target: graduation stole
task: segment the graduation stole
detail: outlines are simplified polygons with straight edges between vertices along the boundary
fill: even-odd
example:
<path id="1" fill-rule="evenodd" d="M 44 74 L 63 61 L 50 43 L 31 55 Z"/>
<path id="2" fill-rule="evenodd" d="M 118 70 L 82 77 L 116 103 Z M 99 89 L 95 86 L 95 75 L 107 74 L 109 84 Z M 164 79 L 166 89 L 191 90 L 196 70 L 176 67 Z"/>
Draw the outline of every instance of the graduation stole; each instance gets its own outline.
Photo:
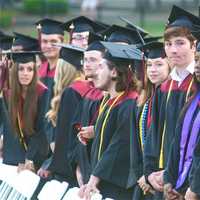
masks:
<path id="1" fill-rule="evenodd" d="M 125 92 L 120 92 L 119 95 L 117 95 L 112 103 L 109 108 L 103 121 L 103 122 L 100 133 L 100 142 L 98 154 L 98 160 L 99 160 L 101 155 L 103 142 L 104 137 L 104 133 L 108 118 L 113 107 L 119 100 L 121 96 L 122 97 L 123 96 Z M 102 114 L 105 110 L 105 109 L 107 106 L 109 102 L 108 96 L 105 96 L 102 101 L 99 109 L 99 113 L 96 124 L 97 125 L 99 121 L 99 119 Z"/>
<path id="2" fill-rule="evenodd" d="M 199 130 L 200 128 L 200 110 L 199 110 L 197 115 L 196 116 L 193 120 L 195 112 L 199 105 L 198 106 L 200 99 L 200 92 L 199 92 L 192 101 L 185 115 L 184 120 L 182 127 L 180 145 L 180 157 L 179 166 L 178 177 L 176 185 L 176 189 L 180 188 L 183 184 L 186 178 L 192 162 L 192 156 L 195 148 Z M 191 126 L 192 123 L 192 128 Z"/>
<path id="3" fill-rule="evenodd" d="M 23 129 L 22 126 L 23 128 L 22 121 L 22 117 L 20 117 L 20 113 L 18 110 L 17 117 L 17 122 L 19 133 L 18 132 L 20 142 L 24 148 L 26 152 L 28 148 L 28 147 L 25 140 L 24 134 L 22 130 Z"/>
<path id="4" fill-rule="evenodd" d="M 147 121 L 148 114 L 149 102 L 147 101 L 144 105 L 142 111 L 139 121 L 139 134 L 141 147 L 142 151 L 143 151 L 146 138 L 146 131 L 145 124 Z"/>
<path id="5" fill-rule="evenodd" d="M 166 120 L 165 118 L 164 125 L 162 136 L 161 147 L 160 151 L 159 164 L 159 168 L 162 169 L 163 169 L 164 165 L 164 141 L 166 130 Z M 171 95 L 172 88 L 174 81 L 175 80 L 171 80 L 168 95 L 167 93 L 167 97 L 165 111 L 167 110 L 167 106 L 169 101 L 169 99 Z M 189 85 L 188 89 L 187 89 L 185 102 L 187 102 L 189 97 L 193 82 L 193 78 L 192 78 Z"/>

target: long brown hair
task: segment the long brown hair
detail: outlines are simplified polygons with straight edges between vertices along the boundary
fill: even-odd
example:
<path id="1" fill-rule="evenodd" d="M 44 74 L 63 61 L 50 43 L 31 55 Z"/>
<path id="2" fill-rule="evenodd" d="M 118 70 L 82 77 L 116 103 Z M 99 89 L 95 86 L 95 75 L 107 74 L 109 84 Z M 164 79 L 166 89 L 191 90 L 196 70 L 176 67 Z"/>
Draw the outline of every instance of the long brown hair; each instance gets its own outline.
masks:
<path id="1" fill-rule="evenodd" d="M 117 62 L 115 65 L 115 63 L 110 61 L 106 59 L 106 62 L 110 70 L 113 70 L 111 69 L 115 68 L 117 72 L 117 77 L 115 78 L 116 84 L 116 91 L 118 92 L 125 91 L 127 92 L 131 90 L 136 91 L 138 91 L 138 81 L 135 74 L 132 70 L 130 64 L 128 67 L 128 64 L 124 62 Z"/>
<path id="2" fill-rule="evenodd" d="M 144 81 L 144 87 L 141 91 L 139 96 L 138 99 L 137 104 L 138 102 L 138 106 L 140 106 L 144 105 L 147 100 L 152 96 L 155 89 L 155 87 L 153 83 L 148 79 L 147 74 L 147 67 L 145 62 Z"/>
<path id="3" fill-rule="evenodd" d="M 28 86 L 26 96 L 24 100 L 22 97 L 22 87 L 19 82 L 18 75 L 18 73 L 19 63 L 13 63 L 13 65 L 11 71 L 11 84 L 10 91 L 8 99 L 9 114 L 10 114 L 11 123 L 15 132 L 15 133 L 19 132 L 18 121 L 18 115 L 21 111 L 21 121 L 23 125 L 23 133 L 26 135 L 32 135 L 34 131 L 34 127 L 37 110 L 37 102 L 38 98 L 37 89 L 37 84 L 38 80 L 37 73 L 37 68 L 35 64 L 34 69 L 34 75 L 32 81 Z"/>

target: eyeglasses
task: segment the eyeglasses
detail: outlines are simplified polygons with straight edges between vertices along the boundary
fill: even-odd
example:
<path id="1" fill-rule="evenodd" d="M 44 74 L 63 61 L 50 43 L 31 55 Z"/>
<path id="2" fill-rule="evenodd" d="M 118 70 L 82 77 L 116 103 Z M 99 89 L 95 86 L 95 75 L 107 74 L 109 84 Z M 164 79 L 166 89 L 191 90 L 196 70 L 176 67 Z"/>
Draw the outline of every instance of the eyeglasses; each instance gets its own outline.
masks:
<path id="1" fill-rule="evenodd" d="M 73 36 L 72 39 L 73 40 L 77 40 L 79 41 L 84 40 L 88 40 L 89 36 L 75 35 L 77 36 Z"/>

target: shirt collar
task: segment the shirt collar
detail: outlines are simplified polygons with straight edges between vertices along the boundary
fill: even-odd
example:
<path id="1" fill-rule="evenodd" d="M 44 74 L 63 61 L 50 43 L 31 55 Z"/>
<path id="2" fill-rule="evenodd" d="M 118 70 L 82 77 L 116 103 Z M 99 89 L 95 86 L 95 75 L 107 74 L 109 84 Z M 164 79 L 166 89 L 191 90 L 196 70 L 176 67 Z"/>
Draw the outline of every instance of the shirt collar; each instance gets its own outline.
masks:
<path id="1" fill-rule="evenodd" d="M 193 74 L 194 73 L 194 69 L 195 61 L 193 61 L 186 67 L 188 68 L 186 68 L 182 71 L 180 72 L 182 73 L 177 73 L 176 67 L 174 67 L 170 74 L 170 75 L 173 81 L 174 80 L 180 82 L 182 82 L 189 74 Z"/>

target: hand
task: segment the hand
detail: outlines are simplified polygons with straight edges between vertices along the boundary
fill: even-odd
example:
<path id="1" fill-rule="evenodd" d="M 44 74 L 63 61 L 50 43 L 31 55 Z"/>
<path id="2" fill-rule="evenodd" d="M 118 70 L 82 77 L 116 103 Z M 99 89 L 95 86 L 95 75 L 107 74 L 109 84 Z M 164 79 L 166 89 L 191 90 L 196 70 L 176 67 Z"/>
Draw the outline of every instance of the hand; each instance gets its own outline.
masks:
<path id="1" fill-rule="evenodd" d="M 159 172 L 155 172 L 151 173 L 148 177 L 148 180 L 155 190 L 160 191 L 158 192 L 163 192 L 163 171 L 157 171 Z"/>
<path id="2" fill-rule="evenodd" d="M 18 163 L 17 173 L 18 172 L 19 173 L 24 170 L 25 170 L 25 164 L 23 163 Z"/>
<path id="3" fill-rule="evenodd" d="M 164 185 L 164 195 L 166 199 L 167 200 L 176 200 L 180 199 L 181 195 L 182 194 L 178 193 L 175 189 L 174 190 L 172 184 L 168 183 Z"/>
<path id="4" fill-rule="evenodd" d="M 188 188 L 186 193 L 185 196 L 185 200 L 199 200 L 199 199 L 196 193 L 192 192 L 190 188 Z"/>
<path id="5" fill-rule="evenodd" d="M 51 175 L 51 171 L 40 168 L 37 172 L 38 175 L 43 178 L 47 178 Z"/>
<path id="6" fill-rule="evenodd" d="M 35 172 L 34 162 L 30 160 L 26 159 L 25 162 L 24 169 L 31 170 L 29 171 Z"/>
<path id="7" fill-rule="evenodd" d="M 91 176 L 89 182 L 85 185 L 82 186 L 79 192 L 79 196 L 82 198 L 84 198 L 84 200 L 90 200 L 93 193 L 99 193 L 99 191 L 97 187 L 97 184 L 98 186 L 100 180 L 99 178 L 92 175 Z"/>
<path id="8" fill-rule="evenodd" d="M 79 140 L 82 144 L 86 145 L 88 140 L 94 138 L 94 126 L 89 126 L 87 127 L 82 127 L 77 136 Z"/>
<path id="9" fill-rule="evenodd" d="M 76 171 L 76 177 L 80 188 L 83 184 L 83 178 L 81 173 L 80 168 L 81 167 L 77 166 Z"/>
<path id="10" fill-rule="evenodd" d="M 149 193 L 147 192 L 154 194 L 152 193 L 156 193 L 155 192 L 148 183 L 147 184 L 144 176 L 143 176 L 137 181 L 138 183 L 138 184 L 142 190 L 143 190 L 144 194 Z"/>
<path id="11" fill-rule="evenodd" d="M 196 62 L 195 61 L 195 65 L 194 69 L 195 75 L 198 81 L 200 81 L 200 59 L 198 55 L 198 58 Z M 196 57 L 196 56 L 195 55 L 195 57 Z"/>

